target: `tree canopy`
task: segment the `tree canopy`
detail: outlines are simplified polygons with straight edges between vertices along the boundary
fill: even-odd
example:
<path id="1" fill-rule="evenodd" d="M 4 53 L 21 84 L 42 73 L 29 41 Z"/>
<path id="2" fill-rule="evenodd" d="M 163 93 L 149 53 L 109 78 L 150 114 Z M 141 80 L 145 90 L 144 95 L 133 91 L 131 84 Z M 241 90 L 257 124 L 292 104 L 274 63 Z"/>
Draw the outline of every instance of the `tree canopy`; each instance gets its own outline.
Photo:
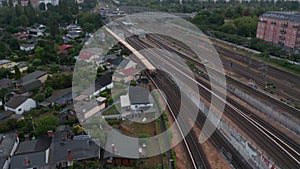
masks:
<path id="1" fill-rule="evenodd" d="M 35 123 L 35 133 L 36 135 L 40 135 L 47 132 L 47 131 L 51 130 L 55 130 L 59 123 L 59 121 L 55 116 L 51 115 L 49 116 L 43 117 L 36 120 Z"/>

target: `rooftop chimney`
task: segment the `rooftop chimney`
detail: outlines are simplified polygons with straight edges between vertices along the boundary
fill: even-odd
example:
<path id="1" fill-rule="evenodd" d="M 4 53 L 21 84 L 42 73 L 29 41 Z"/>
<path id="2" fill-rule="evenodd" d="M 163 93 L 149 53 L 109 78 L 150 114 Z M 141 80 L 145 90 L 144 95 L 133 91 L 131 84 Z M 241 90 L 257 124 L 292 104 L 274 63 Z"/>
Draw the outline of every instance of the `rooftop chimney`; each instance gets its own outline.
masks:
<path id="1" fill-rule="evenodd" d="M 71 150 L 68 150 L 68 160 L 70 163 L 73 159 L 72 156 L 72 154 Z"/>
<path id="2" fill-rule="evenodd" d="M 110 145 L 112 146 L 112 153 L 115 154 L 115 145 L 114 144 Z"/>

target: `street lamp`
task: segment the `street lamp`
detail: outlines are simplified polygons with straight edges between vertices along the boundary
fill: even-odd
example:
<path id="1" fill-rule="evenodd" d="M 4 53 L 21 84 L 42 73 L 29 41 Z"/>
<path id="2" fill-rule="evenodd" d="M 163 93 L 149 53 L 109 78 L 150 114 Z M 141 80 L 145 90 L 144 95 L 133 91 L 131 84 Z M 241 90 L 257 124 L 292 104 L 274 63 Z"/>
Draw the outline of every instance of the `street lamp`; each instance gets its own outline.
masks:
<path id="1" fill-rule="evenodd" d="M 35 130 L 35 126 L 34 125 L 32 116 L 30 116 L 31 122 L 32 122 L 33 130 L 34 132 Z"/>

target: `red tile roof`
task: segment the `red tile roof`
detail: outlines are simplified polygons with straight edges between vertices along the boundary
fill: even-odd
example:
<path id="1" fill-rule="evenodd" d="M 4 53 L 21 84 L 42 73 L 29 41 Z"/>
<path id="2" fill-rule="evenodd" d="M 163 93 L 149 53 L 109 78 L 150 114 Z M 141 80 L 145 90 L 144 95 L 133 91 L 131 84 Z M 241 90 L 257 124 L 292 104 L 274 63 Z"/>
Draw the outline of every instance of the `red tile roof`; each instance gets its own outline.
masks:
<path id="1" fill-rule="evenodd" d="M 124 75 L 128 76 L 138 73 L 138 70 L 134 69 L 136 68 L 130 67 L 132 68 L 125 69 L 121 71 Z"/>
<path id="2" fill-rule="evenodd" d="M 91 58 L 91 56 L 92 56 L 95 54 L 88 51 L 84 50 L 85 51 L 81 51 L 79 55 L 78 60 L 87 60 Z"/>
<path id="3" fill-rule="evenodd" d="M 60 46 L 59 49 L 61 51 L 65 50 L 69 48 L 72 48 L 74 46 L 69 44 L 68 44 L 64 44 Z"/>
<path id="4" fill-rule="evenodd" d="M 30 36 L 26 33 L 24 32 L 22 33 L 17 33 L 13 35 L 14 37 L 19 39 Z"/>

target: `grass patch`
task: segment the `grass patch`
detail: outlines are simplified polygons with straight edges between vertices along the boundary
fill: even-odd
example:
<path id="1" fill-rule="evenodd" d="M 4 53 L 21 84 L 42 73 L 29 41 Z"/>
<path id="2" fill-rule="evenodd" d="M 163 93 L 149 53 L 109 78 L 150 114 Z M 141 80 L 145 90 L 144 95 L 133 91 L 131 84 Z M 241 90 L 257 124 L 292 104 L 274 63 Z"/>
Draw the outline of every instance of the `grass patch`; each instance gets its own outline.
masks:
<path id="1" fill-rule="evenodd" d="M 279 67 L 287 71 L 292 72 L 296 74 L 300 75 L 300 65 L 296 65 L 288 62 L 289 61 L 284 60 L 272 59 L 270 59 L 270 63 L 275 66 Z"/>
<path id="2" fill-rule="evenodd" d="M 116 106 L 112 106 L 112 107 L 102 113 L 102 115 L 105 115 L 103 116 L 108 115 L 117 115 L 121 113 L 117 110 Z"/>

